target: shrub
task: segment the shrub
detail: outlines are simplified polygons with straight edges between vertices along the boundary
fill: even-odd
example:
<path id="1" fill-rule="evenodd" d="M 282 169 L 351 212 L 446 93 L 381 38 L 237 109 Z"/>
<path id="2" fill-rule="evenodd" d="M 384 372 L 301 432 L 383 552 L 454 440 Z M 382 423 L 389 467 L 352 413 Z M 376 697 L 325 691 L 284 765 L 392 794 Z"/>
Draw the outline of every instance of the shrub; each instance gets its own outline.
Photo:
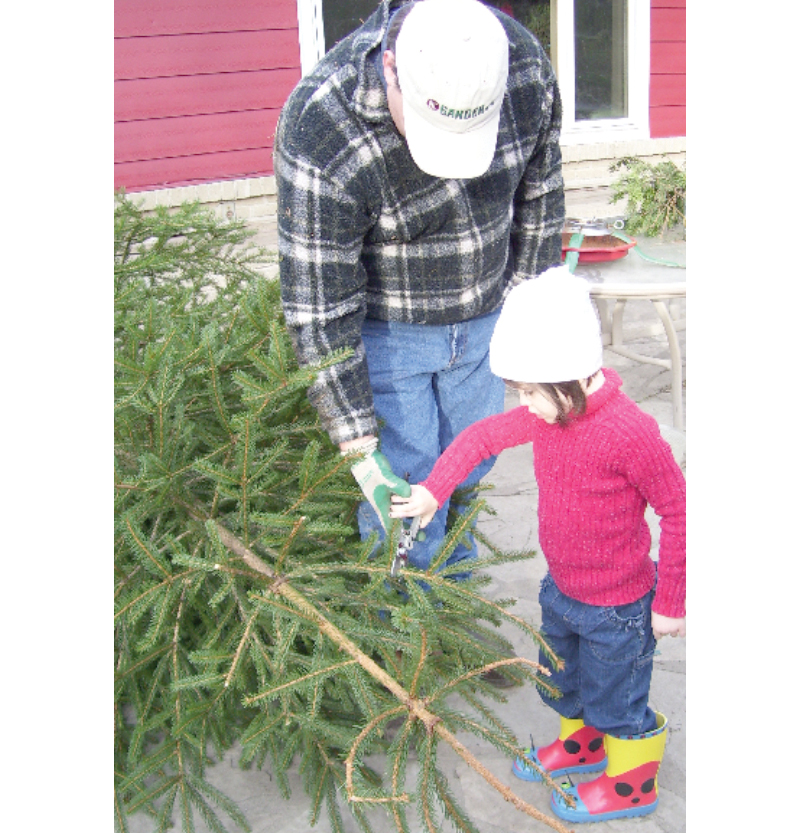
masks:
<path id="1" fill-rule="evenodd" d="M 686 228 L 686 178 L 685 165 L 682 169 L 670 160 L 652 164 L 634 157 L 625 157 L 612 164 L 610 168 L 612 172 L 625 171 L 612 185 L 612 204 L 626 198 L 626 230 L 651 236 L 661 235 L 668 229 L 679 224 Z"/>

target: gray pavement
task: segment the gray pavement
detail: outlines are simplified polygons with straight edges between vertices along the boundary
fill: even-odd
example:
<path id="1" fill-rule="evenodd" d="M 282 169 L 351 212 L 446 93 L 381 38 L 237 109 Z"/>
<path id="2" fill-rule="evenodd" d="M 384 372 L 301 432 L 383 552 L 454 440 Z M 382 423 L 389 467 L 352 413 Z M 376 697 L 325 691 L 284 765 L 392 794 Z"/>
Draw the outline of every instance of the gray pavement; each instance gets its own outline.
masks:
<path id="1" fill-rule="evenodd" d="M 596 833 L 680 833 L 686 829 L 686 644 L 684 639 L 665 638 L 659 641 L 651 690 L 651 705 L 669 717 L 669 734 L 659 778 L 660 802 L 656 812 L 643 818 L 571 826 Z M 240 771 L 235 748 L 208 772 L 211 781 L 238 803 L 256 833 L 305 833 L 310 830 L 307 800 L 297 771 L 292 775 L 292 799 L 282 800 L 268 763 L 263 770 Z M 530 445 L 503 452 L 487 479 L 495 487 L 486 497 L 498 515 L 482 519 L 479 527 L 503 550 L 538 549 L 536 514 L 537 488 L 533 473 Z M 443 743 L 439 760 L 454 793 L 482 833 L 542 833 L 552 828 L 516 810 Z M 605 351 L 605 364 L 620 372 L 624 391 L 657 419 L 685 471 L 685 433 L 673 429 L 669 370 L 641 363 Z M 502 720 L 515 732 L 522 745 L 528 745 L 531 734 L 537 744 L 549 743 L 558 733 L 558 716 L 542 704 L 534 689 L 510 689 L 506 702 L 492 706 Z M 538 587 L 546 569 L 542 555 L 527 562 L 494 568 L 485 594 L 493 598 L 517 598 L 513 611 L 539 626 Z M 510 772 L 510 762 L 492 747 L 472 737 L 458 737 L 488 769 L 526 801 L 549 815 L 549 790 L 545 785 L 520 782 Z M 623 261 L 588 266 L 595 278 L 620 275 L 651 280 L 686 279 L 683 271 L 648 262 L 631 251 Z M 685 243 L 674 235 L 663 239 L 639 240 L 641 251 L 654 257 L 685 263 Z M 626 327 L 658 320 L 648 301 L 634 301 L 625 308 Z M 629 345 L 638 352 L 657 357 L 669 358 L 664 335 L 640 339 Z M 536 646 L 508 626 L 502 632 L 511 640 L 518 655 L 537 660 Z M 375 833 L 392 833 L 396 829 L 385 812 L 377 810 L 370 816 Z M 150 833 L 153 823 L 141 815 L 130 820 L 131 833 Z M 657 554 L 658 530 L 656 517 L 649 513 L 654 542 L 653 556 Z M 321 833 L 332 833 L 326 817 L 312 829 Z M 350 817 L 344 817 L 345 831 L 354 833 L 359 829 Z M 680 343 L 685 363 L 685 334 L 680 332 Z M 423 826 L 412 821 L 412 833 L 421 833 Z M 208 831 L 199 819 L 195 820 L 198 833 Z M 595 776 L 572 776 L 575 783 Z M 518 403 L 509 395 L 507 408 Z M 443 833 L 454 829 L 446 824 Z M 685 302 L 679 301 L 681 315 Z"/>

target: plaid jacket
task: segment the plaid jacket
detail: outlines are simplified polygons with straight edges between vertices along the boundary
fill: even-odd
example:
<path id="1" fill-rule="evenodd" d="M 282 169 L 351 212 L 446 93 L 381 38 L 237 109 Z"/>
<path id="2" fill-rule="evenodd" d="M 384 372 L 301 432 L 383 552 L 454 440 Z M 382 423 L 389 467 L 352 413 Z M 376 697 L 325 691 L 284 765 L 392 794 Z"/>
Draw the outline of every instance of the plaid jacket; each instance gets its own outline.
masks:
<path id="1" fill-rule="evenodd" d="M 345 346 L 355 349 L 355 356 L 321 373 L 308 393 L 334 443 L 378 432 L 360 332 L 363 318 L 441 325 L 468 320 L 498 308 L 511 286 L 560 262 L 564 204 L 560 149 L 561 103 L 553 70 L 539 43 L 519 24 L 498 12 L 509 39 L 509 76 L 501 115 L 496 154 L 487 173 L 474 179 L 452 180 L 430 177 L 416 166 L 391 117 L 379 67 L 382 37 L 398 0 L 385 0 L 363 25 L 333 48 L 295 88 L 282 111 L 275 141 L 281 293 L 286 320 L 300 364 L 312 363 Z"/>

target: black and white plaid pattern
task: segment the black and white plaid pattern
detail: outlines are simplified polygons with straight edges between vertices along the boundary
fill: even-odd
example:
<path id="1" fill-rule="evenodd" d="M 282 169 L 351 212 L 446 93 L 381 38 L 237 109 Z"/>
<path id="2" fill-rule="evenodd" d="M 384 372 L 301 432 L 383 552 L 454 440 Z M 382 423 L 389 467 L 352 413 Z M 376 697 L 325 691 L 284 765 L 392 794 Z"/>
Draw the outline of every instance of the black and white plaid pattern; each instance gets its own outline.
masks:
<path id="1" fill-rule="evenodd" d="M 379 68 L 381 39 L 397 0 L 385 0 L 365 24 L 333 48 L 293 91 L 281 114 L 275 145 L 281 287 L 284 311 L 300 363 L 313 363 L 340 347 L 354 347 L 355 357 L 322 373 L 309 393 L 334 443 L 377 432 L 360 331 L 363 317 L 432 325 L 451 324 L 488 313 L 498 307 L 513 284 L 535 276 L 560 261 L 564 206 L 560 148 L 561 104 L 553 69 L 537 41 L 519 24 L 498 12 L 509 38 L 509 78 L 501 116 L 495 157 L 487 173 L 475 179 L 450 180 L 431 177 L 417 168 L 390 115 Z"/>

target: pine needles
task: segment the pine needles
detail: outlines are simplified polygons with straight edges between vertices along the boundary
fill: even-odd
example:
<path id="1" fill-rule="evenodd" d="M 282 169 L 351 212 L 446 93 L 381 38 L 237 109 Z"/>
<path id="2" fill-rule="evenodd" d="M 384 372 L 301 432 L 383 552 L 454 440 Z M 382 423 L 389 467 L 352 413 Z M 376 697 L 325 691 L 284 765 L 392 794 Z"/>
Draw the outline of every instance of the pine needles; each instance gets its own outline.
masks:
<path id="1" fill-rule="evenodd" d="M 241 766 L 269 766 L 286 796 L 290 768 L 299 768 L 309 800 L 309 824 L 325 814 L 337 830 L 345 806 L 365 831 L 370 830 L 366 808 L 377 803 L 387 805 L 399 831 L 408 830 L 407 809 L 413 805 L 432 831 L 446 818 L 462 831 L 476 831 L 453 796 L 437 763 L 437 746 L 445 740 L 478 772 L 481 766 L 453 736 L 455 730 L 472 732 L 513 756 L 522 750 L 483 701 L 500 696 L 480 680 L 480 671 L 497 664 L 521 681 L 549 685 L 536 664 L 509 658 L 505 639 L 485 640 L 502 618 L 541 642 L 535 628 L 509 613 L 511 601 L 491 602 L 480 595 L 480 567 L 531 555 L 494 553 L 475 564 L 475 578 L 454 584 L 444 572 L 413 573 L 390 581 L 388 571 L 398 529 L 375 556 L 373 542 L 360 541 L 354 516 L 360 494 L 346 463 L 321 430 L 305 392 L 320 368 L 298 369 L 281 314 L 278 285 L 253 271 L 262 254 L 248 248 L 243 226 L 222 222 L 193 205 L 146 215 L 126 197 L 115 198 L 115 827 L 122 833 L 132 812 L 147 812 L 158 832 L 177 822 L 188 833 L 199 818 L 211 830 L 250 829 L 241 809 L 206 780 L 206 768 L 238 743 Z M 387 757 L 386 773 L 376 773 L 366 759 L 375 750 Z M 417 781 L 409 786 L 407 763 L 412 751 L 421 762 Z M 387 738 L 386 724 L 399 715 L 405 719 L 395 739 Z M 452 710 L 453 696 L 472 706 L 473 717 Z M 483 507 L 480 501 L 466 510 L 464 530 Z M 516 798 L 516 806 L 538 818 L 540 813 Z M 456 544 L 460 530 L 445 543 L 445 551 Z M 331 356 L 325 366 L 343 360 L 343 354 Z"/>
<path id="2" fill-rule="evenodd" d="M 611 172 L 623 171 L 618 180 L 612 183 L 611 203 L 626 199 L 626 229 L 632 233 L 643 233 L 650 236 L 662 235 L 666 231 L 676 225 L 686 226 L 686 172 L 669 159 L 653 165 L 635 157 L 625 157 L 610 165 Z"/>

